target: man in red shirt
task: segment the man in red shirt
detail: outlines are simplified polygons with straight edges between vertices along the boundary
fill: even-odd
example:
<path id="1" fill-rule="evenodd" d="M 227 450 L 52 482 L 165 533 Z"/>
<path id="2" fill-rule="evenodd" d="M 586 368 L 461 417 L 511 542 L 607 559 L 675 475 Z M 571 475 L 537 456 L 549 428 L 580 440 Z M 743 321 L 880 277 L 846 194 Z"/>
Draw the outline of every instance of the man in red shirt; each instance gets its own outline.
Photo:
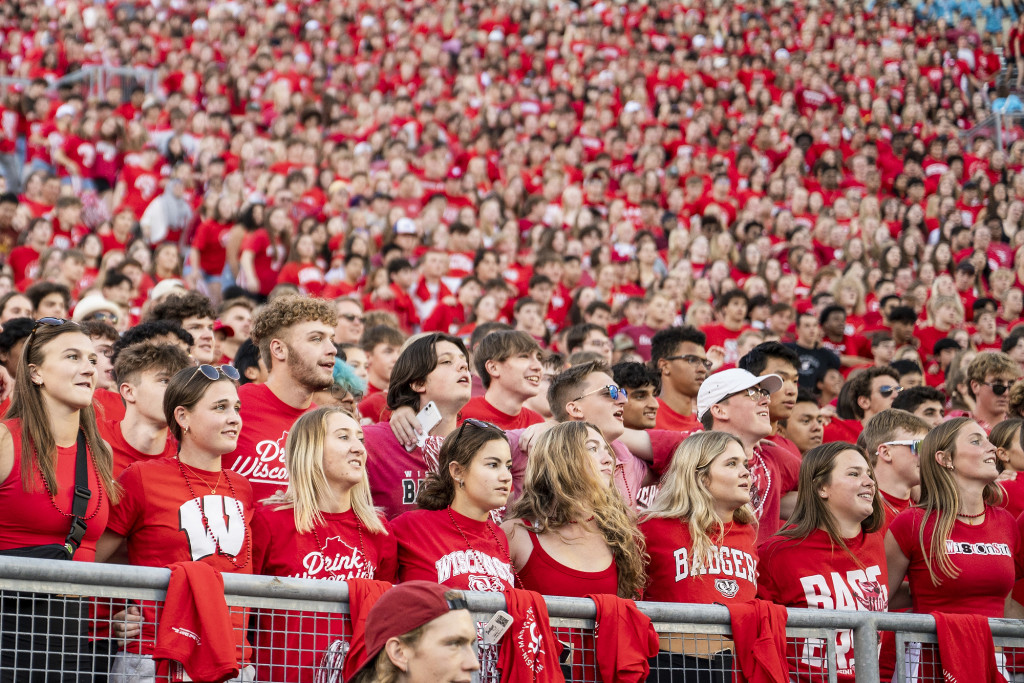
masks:
<path id="1" fill-rule="evenodd" d="M 540 346 L 528 333 L 520 331 L 500 330 L 491 333 L 484 337 L 474 349 L 473 360 L 477 373 L 486 389 L 485 394 L 471 399 L 460 412 L 460 421 L 473 418 L 492 423 L 504 430 L 523 428 L 545 421 L 541 415 L 525 407 L 524 403 L 540 391 L 543 369 Z"/>
<path id="2" fill-rule="evenodd" d="M 681 431 L 700 429 L 700 423 L 694 414 L 693 407 L 700 387 L 711 367 L 705 352 L 706 337 L 704 333 L 691 326 L 670 327 L 653 335 L 651 351 L 651 365 L 660 373 L 661 383 L 656 424 L 656 428 Z"/>
<path id="3" fill-rule="evenodd" d="M 824 442 L 843 441 L 854 443 L 862 431 L 865 424 L 876 414 L 891 407 L 896 395 L 903 389 L 899 386 L 898 373 L 889 366 L 867 368 L 855 375 L 849 382 L 847 404 L 838 406 L 840 414 L 848 414 L 849 418 L 833 417 L 824 430 Z"/>
<path id="4" fill-rule="evenodd" d="M 284 296 L 276 299 L 259 312 L 253 322 L 251 337 L 268 367 L 269 375 L 265 384 L 246 384 L 239 388 L 243 427 L 235 451 L 223 457 L 224 465 L 246 477 L 253 488 L 254 500 L 259 501 L 287 487 L 288 475 L 285 465 L 285 443 L 291 426 L 298 417 L 315 406 L 312 402 L 313 393 L 329 388 L 332 382 L 336 349 L 331 339 L 337 322 L 334 305 L 323 300 Z"/>
<path id="5" fill-rule="evenodd" d="M 746 321 L 748 310 L 749 300 L 747 296 L 742 290 L 734 289 L 722 294 L 715 303 L 716 314 L 720 322 L 704 326 L 702 330 L 706 336 L 706 350 L 715 347 L 721 347 L 724 351 L 724 364 L 733 366 L 739 358 L 738 349 L 738 336 L 747 328 Z"/>
<path id="6" fill-rule="evenodd" d="M 988 433 L 995 425 L 1009 417 L 1009 390 L 1020 378 L 1020 368 L 1018 363 L 1002 352 L 994 351 L 982 351 L 972 360 L 967 371 L 968 391 L 975 404 L 973 417 Z"/>
<path id="7" fill-rule="evenodd" d="M 866 424 L 856 443 L 865 450 L 874 468 L 876 482 L 883 501 L 887 525 L 901 512 L 911 504 L 911 490 L 920 484 L 920 467 L 919 454 L 920 442 L 930 430 L 929 425 L 920 418 L 904 410 L 886 409 L 873 416 Z"/>
<path id="8" fill-rule="evenodd" d="M 771 394 L 769 402 L 769 412 L 773 433 L 765 438 L 790 451 L 799 458 L 801 453 L 797 445 L 779 433 L 781 421 L 787 420 L 791 415 L 797 399 L 800 361 L 795 351 L 784 346 L 778 342 L 765 342 L 756 346 L 739 360 L 738 366 L 757 376 L 775 374 L 783 380 L 782 389 Z"/>
<path id="9" fill-rule="evenodd" d="M 175 456 L 178 443 L 170 437 L 163 406 L 163 397 L 167 381 L 177 372 L 191 365 L 188 355 L 178 345 L 142 343 L 123 349 L 118 355 L 114 370 L 119 383 L 118 390 L 124 403 L 124 419 L 99 421 L 100 434 L 110 444 L 113 454 L 113 473 L 116 478 L 135 461 Z"/>
<path id="10" fill-rule="evenodd" d="M 366 354 L 367 360 L 367 395 L 359 404 L 359 410 L 362 417 L 374 423 L 382 420 L 386 410 L 386 396 L 389 385 L 391 373 L 405 339 L 404 335 L 394 328 L 386 325 L 376 325 L 366 330 L 360 340 L 360 345 Z"/>

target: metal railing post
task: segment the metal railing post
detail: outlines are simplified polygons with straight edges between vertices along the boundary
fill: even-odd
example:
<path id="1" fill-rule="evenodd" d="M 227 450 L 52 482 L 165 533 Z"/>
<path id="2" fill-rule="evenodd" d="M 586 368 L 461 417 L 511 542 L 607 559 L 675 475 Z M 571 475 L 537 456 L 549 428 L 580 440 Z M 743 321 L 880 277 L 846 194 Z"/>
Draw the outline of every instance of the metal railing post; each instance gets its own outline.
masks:
<path id="1" fill-rule="evenodd" d="M 871 683 L 879 680 L 879 666 L 878 657 L 873 655 L 878 652 L 878 633 L 875 620 L 866 613 L 859 613 L 865 615 L 860 624 L 853 629 L 855 676 L 857 683 Z M 868 657 L 862 657 L 862 653 L 868 653 Z"/>

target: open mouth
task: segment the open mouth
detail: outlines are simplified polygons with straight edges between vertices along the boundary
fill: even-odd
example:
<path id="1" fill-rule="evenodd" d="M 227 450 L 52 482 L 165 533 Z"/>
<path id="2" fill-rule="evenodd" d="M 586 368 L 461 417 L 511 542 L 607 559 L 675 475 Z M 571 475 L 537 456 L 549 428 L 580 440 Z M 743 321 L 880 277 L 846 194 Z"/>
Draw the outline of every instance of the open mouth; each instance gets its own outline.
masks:
<path id="1" fill-rule="evenodd" d="M 613 417 L 618 420 L 621 421 L 623 420 L 623 412 L 620 408 L 620 410 L 618 410 L 613 413 Z"/>
<path id="2" fill-rule="evenodd" d="M 354 458 L 347 461 L 349 465 L 355 468 L 362 468 L 363 464 L 362 460 L 358 458 Z"/>
<path id="3" fill-rule="evenodd" d="M 231 438 L 235 438 L 239 435 L 239 431 L 237 430 L 226 430 L 222 432 L 222 434 Z"/>
<path id="4" fill-rule="evenodd" d="M 539 386 L 541 379 L 538 375 L 527 375 L 524 379 L 531 384 L 535 386 Z"/>
<path id="5" fill-rule="evenodd" d="M 466 375 L 461 377 L 457 380 L 457 384 L 470 384 L 471 380 L 470 376 Z"/>

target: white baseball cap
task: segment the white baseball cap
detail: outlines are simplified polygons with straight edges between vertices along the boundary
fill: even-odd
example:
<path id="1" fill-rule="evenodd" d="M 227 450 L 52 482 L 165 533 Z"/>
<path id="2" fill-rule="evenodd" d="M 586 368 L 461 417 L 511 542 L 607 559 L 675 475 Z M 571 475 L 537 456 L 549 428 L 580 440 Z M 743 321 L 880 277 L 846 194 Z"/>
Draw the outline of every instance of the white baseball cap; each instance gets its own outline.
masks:
<path id="1" fill-rule="evenodd" d="M 756 376 L 746 370 L 738 368 L 731 368 L 708 376 L 701 385 L 697 397 L 697 418 L 702 419 L 705 413 L 714 405 L 720 402 L 729 396 L 759 385 L 767 392 L 773 393 L 782 388 L 783 384 L 781 377 L 775 374 Z"/>

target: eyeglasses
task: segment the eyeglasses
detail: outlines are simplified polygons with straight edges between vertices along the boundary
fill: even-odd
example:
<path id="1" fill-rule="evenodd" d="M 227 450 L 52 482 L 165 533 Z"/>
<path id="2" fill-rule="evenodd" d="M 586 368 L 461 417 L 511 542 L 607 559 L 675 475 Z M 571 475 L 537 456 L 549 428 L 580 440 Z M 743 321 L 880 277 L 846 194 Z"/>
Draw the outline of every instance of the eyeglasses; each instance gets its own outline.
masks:
<path id="1" fill-rule="evenodd" d="M 690 354 L 678 355 L 664 358 L 667 361 L 682 360 L 692 365 L 702 365 L 706 370 L 710 371 L 713 365 L 713 363 L 706 358 Z"/>
<path id="2" fill-rule="evenodd" d="M 905 446 L 909 447 L 913 455 L 918 455 L 923 440 L 894 440 L 896 441 L 884 442 L 880 445 L 893 446 Z"/>
<path id="3" fill-rule="evenodd" d="M 465 418 L 461 426 L 457 429 L 455 434 L 451 441 L 451 448 L 455 448 L 467 425 L 482 429 L 495 429 L 501 431 L 497 426 L 492 423 L 472 418 Z"/>
<path id="4" fill-rule="evenodd" d="M 364 324 L 364 317 L 353 314 L 339 314 L 339 317 L 346 319 L 350 323 L 355 323 Z"/>
<path id="5" fill-rule="evenodd" d="M 206 364 L 200 364 L 197 368 L 186 384 L 190 383 L 200 372 L 211 381 L 216 381 L 222 375 L 233 381 L 237 381 L 241 378 L 238 371 L 235 367 L 228 365 L 223 365 L 216 367 Z"/>
<path id="6" fill-rule="evenodd" d="M 903 387 L 896 385 L 898 386 L 882 385 L 878 390 L 882 398 L 887 398 L 894 393 L 899 393 L 903 391 Z"/>
<path id="7" fill-rule="evenodd" d="M 761 387 L 759 386 L 755 386 L 734 394 L 729 397 L 741 395 L 745 393 L 752 401 L 756 403 L 761 401 L 761 400 L 770 398 L 770 393 Z"/>
<path id="8" fill-rule="evenodd" d="M 626 399 L 628 395 L 627 390 L 614 385 L 604 385 L 606 386 L 599 387 L 576 398 L 572 401 L 579 401 L 588 396 L 604 392 L 607 392 L 608 396 L 614 401 L 618 399 L 620 395 Z"/>
<path id="9" fill-rule="evenodd" d="M 993 393 L 997 396 L 1002 396 L 1016 384 L 1016 380 L 1005 383 L 989 382 L 982 382 L 982 384 L 991 388 Z"/>

